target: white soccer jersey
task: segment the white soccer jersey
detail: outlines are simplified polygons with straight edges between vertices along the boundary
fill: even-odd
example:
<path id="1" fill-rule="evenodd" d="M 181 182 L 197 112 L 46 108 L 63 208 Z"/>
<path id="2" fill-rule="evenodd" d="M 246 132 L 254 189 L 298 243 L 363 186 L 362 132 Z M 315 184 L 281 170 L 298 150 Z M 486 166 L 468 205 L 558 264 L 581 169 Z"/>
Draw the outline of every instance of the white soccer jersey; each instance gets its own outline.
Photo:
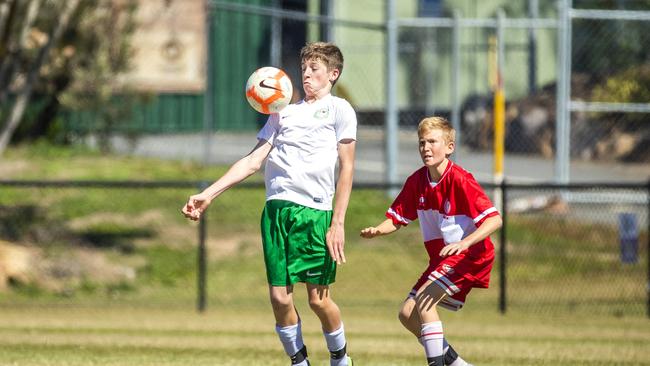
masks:
<path id="1" fill-rule="evenodd" d="M 259 132 L 256 138 L 270 142 L 273 147 L 266 161 L 265 170 L 266 198 L 285 200 L 316 209 L 331 210 L 335 187 L 335 169 L 338 158 L 338 142 L 345 139 L 356 140 L 357 119 L 354 110 L 346 100 L 329 95 L 310 104 L 303 101 L 288 106 L 278 113 L 270 115 L 264 126 Z"/>

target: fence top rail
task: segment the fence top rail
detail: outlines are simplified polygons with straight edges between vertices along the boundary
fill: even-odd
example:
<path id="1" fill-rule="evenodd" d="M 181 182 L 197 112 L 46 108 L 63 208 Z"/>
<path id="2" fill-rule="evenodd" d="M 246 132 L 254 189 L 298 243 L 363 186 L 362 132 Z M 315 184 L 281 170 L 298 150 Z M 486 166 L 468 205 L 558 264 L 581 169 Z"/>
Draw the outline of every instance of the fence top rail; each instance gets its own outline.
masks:
<path id="1" fill-rule="evenodd" d="M 571 18 L 586 19 L 613 20 L 623 20 L 650 21 L 650 11 L 634 10 L 609 10 L 587 9 L 569 9 L 569 15 Z"/>
<path id="2" fill-rule="evenodd" d="M 303 12 L 287 10 L 273 7 L 246 4 L 232 3 L 212 0 L 208 2 L 208 6 L 215 9 L 230 11 L 236 11 L 250 14 L 268 16 L 301 21 L 318 22 L 323 24 L 327 24 L 384 31 L 386 27 L 385 24 L 352 20 L 348 20 L 338 19 L 331 16 L 327 16 L 307 14 Z"/>
<path id="3" fill-rule="evenodd" d="M 496 18 L 444 18 L 422 17 L 420 18 L 402 18 L 397 20 L 397 25 L 405 27 L 417 27 L 432 28 L 436 27 L 449 28 L 456 25 L 460 27 L 491 28 L 497 28 L 499 25 L 499 20 Z M 504 18 L 502 25 L 505 28 L 558 28 L 558 20 L 553 18 Z"/>
<path id="4" fill-rule="evenodd" d="M 574 190 L 597 189 L 638 189 L 643 190 L 650 189 L 650 180 L 646 181 L 618 183 L 616 182 L 586 182 L 566 183 L 544 182 L 525 182 L 513 183 L 505 182 L 501 184 L 491 183 L 480 183 L 485 188 L 498 188 L 500 187 L 518 189 L 563 189 Z"/>
<path id="5" fill-rule="evenodd" d="M 316 22 L 326 24 L 385 31 L 386 27 L 386 23 L 339 19 L 331 16 L 307 14 L 303 12 L 282 9 L 273 7 L 247 4 L 225 2 L 213 0 L 208 3 L 210 8 L 228 11 L 235 11 L 257 15 L 261 15 L 300 21 Z M 395 20 L 398 26 L 417 27 L 452 27 L 456 25 L 463 27 L 479 27 L 494 28 L 498 27 L 498 20 L 495 18 L 464 18 L 423 17 L 419 18 L 403 18 Z M 558 20 L 553 18 L 505 18 L 502 25 L 506 28 L 558 28 Z"/>
<path id="6" fill-rule="evenodd" d="M 206 183 L 202 181 L 135 181 L 95 180 L 0 180 L 0 186 L 22 187 L 43 188 L 75 188 L 79 187 L 88 188 L 196 188 Z"/>
<path id="7" fill-rule="evenodd" d="M 79 187 L 88 188 L 199 188 L 208 186 L 211 182 L 205 181 L 191 181 L 169 180 L 154 181 L 118 180 L 0 180 L 0 187 L 62 188 L 75 188 Z M 486 189 L 500 188 L 529 189 L 567 189 L 572 190 L 595 189 L 650 189 L 650 180 L 645 181 L 626 183 L 604 182 L 561 183 L 543 182 L 510 183 L 505 181 L 500 184 L 489 182 L 479 182 Z M 403 184 L 375 183 L 355 183 L 353 188 L 362 189 L 378 189 L 401 188 Z M 242 182 L 235 188 L 264 188 L 264 182 Z"/>
<path id="8" fill-rule="evenodd" d="M 610 112 L 633 113 L 650 113 L 650 103 L 619 103 L 597 102 L 571 101 L 569 103 L 569 109 L 572 111 L 597 112 Z"/>

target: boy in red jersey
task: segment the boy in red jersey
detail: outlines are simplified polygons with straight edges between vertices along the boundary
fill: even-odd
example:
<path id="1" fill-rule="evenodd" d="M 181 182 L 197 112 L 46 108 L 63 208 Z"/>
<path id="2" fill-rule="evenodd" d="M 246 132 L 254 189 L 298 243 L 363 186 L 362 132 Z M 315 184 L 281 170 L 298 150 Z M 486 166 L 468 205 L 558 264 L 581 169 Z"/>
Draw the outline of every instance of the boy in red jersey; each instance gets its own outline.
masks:
<path id="1" fill-rule="evenodd" d="M 401 308 L 399 318 L 403 325 L 417 337 L 425 349 L 428 365 L 445 365 L 458 366 L 469 365 L 448 344 L 444 338 L 442 325 L 435 305 L 458 311 L 464 304 L 466 296 L 473 287 L 487 289 L 494 256 L 494 247 L 488 236 L 501 227 L 502 221 L 496 209 L 472 175 L 448 159 L 455 147 L 455 131 L 446 119 L 439 117 L 430 117 L 422 120 L 418 126 L 419 150 L 424 166 L 408 177 L 402 190 L 386 213 L 388 219 L 376 226 L 362 229 L 360 235 L 366 239 L 389 234 L 419 218 L 425 246 L 429 256 L 428 266 L 416 283 Z"/>

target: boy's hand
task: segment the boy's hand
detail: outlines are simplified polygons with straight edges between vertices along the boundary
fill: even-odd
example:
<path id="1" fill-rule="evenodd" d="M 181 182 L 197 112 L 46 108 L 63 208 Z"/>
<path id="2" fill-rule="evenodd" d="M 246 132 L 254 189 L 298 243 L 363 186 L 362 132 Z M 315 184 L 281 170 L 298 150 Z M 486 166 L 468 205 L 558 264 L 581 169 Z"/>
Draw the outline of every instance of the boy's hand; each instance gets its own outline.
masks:
<path id="1" fill-rule="evenodd" d="M 198 221 L 200 219 L 201 215 L 210 204 L 211 202 L 209 195 L 202 193 L 190 196 L 189 200 L 186 204 L 181 210 L 182 213 L 185 217 L 194 221 Z"/>
<path id="2" fill-rule="evenodd" d="M 443 257 L 459 254 L 464 251 L 468 249 L 469 246 L 461 242 L 458 242 L 454 243 L 448 244 L 443 247 L 439 253 L 440 256 Z"/>
<path id="3" fill-rule="evenodd" d="M 378 228 L 376 227 L 368 227 L 366 228 L 362 229 L 360 233 L 360 236 L 364 238 L 373 238 L 381 234 Z"/>
<path id="4" fill-rule="evenodd" d="M 344 253 L 345 233 L 343 225 L 333 223 L 330 227 L 326 235 L 326 242 L 330 255 L 335 262 L 339 265 L 346 262 Z"/>

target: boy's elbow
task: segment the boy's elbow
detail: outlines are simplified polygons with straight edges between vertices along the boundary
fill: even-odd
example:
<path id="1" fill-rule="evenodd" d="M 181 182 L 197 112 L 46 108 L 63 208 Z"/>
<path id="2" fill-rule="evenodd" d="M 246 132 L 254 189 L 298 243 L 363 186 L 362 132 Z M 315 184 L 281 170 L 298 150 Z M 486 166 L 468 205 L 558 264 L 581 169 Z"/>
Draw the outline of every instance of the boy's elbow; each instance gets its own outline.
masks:
<path id="1" fill-rule="evenodd" d="M 250 169 L 253 171 L 250 173 L 254 173 L 260 170 L 262 166 L 262 162 L 256 162 L 250 166 Z"/>
<path id="2" fill-rule="evenodd" d="M 500 215 L 496 215 L 494 220 L 495 230 L 496 230 L 500 229 L 503 225 L 503 221 Z"/>
<path id="3" fill-rule="evenodd" d="M 262 166 L 264 161 L 263 159 L 256 159 L 250 158 L 247 163 L 247 168 L 250 174 L 252 174 L 256 172 L 261 169 Z"/>

